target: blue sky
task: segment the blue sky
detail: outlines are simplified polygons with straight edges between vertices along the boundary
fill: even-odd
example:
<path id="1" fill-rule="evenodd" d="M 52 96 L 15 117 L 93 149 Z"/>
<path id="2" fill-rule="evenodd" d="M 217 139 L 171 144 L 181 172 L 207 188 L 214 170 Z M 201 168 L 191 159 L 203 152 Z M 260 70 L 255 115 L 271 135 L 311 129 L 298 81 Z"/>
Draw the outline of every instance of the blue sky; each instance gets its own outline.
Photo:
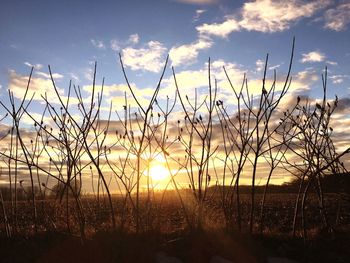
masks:
<path id="1" fill-rule="evenodd" d="M 296 53 L 293 70 L 293 75 L 303 74 L 303 81 L 318 79 L 325 65 L 329 66 L 330 89 L 340 96 L 348 96 L 350 86 L 349 72 L 350 52 L 350 37 L 349 30 L 350 4 L 346 1 L 319 0 L 315 1 L 261 1 L 251 2 L 216 0 L 177 0 L 141 1 L 46 1 L 42 0 L 26 1 L 6 1 L 1 1 L 0 16 L 0 75 L 1 95 L 5 92 L 13 78 L 28 75 L 30 69 L 27 65 L 37 65 L 35 77 L 44 78 L 49 63 L 58 75 L 59 84 L 64 88 L 70 79 L 81 85 L 89 84 L 93 60 L 97 61 L 99 74 L 106 77 L 107 84 L 122 84 L 123 80 L 117 56 L 118 52 L 122 52 L 130 76 L 140 89 L 151 86 L 159 75 L 161 65 L 168 52 L 177 72 L 202 69 L 209 56 L 214 61 L 221 60 L 235 65 L 252 79 L 261 78 L 260 61 L 264 59 L 266 52 L 270 53 L 270 65 L 275 67 L 280 75 L 286 72 L 292 37 L 296 36 Z M 306 91 L 317 96 L 317 92 L 311 88 L 321 85 L 319 81 L 309 81 Z"/>

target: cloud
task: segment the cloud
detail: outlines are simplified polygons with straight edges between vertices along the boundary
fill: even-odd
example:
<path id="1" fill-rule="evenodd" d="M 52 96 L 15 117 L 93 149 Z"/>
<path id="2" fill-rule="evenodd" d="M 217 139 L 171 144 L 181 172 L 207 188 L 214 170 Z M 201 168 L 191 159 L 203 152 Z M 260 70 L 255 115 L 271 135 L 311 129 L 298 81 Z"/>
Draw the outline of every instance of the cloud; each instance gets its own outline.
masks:
<path id="1" fill-rule="evenodd" d="M 208 88 L 208 64 L 206 63 L 201 69 L 195 70 L 187 70 L 176 72 L 176 77 L 179 89 L 182 95 L 186 95 L 193 96 L 196 89 L 203 88 Z M 244 72 L 239 65 L 221 60 L 216 60 L 211 62 L 211 67 L 212 81 L 217 78 L 219 88 L 232 91 L 231 87 L 228 87 L 228 83 L 223 83 L 227 80 L 223 69 L 224 65 L 234 84 L 240 83 L 243 77 Z M 173 77 L 170 77 L 163 80 L 163 82 L 165 87 L 164 90 L 173 90 L 175 89 Z"/>
<path id="2" fill-rule="evenodd" d="M 336 78 L 332 80 L 333 84 L 341 84 L 343 82 L 343 78 Z"/>
<path id="3" fill-rule="evenodd" d="M 196 26 L 197 31 L 202 35 L 210 35 L 217 36 L 222 38 L 226 38 L 228 35 L 234 31 L 238 31 L 240 30 L 240 26 L 238 22 L 234 19 L 227 19 L 225 22 L 221 23 L 208 24 L 206 23 L 200 26 Z"/>
<path id="4" fill-rule="evenodd" d="M 267 69 L 272 70 L 279 68 L 281 65 L 282 64 L 283 64 L 283 63 L 279 64 L 275 65 L 272 66 L 267 67 L 269 68 Z"/>
<path id="5" fill-rule="evenodd" d="M 199 20 L 200 16 L 206 12 L 206 10 L 204 9 L 198 9 L 198 11 L 197 9 L 193 18 L 193 22 L 195 22 Z"/>
<path id="6" fill-rule="evenodd" d="M 119 51 L 120 49 L 120 44 L 118 40 L 116 39 L 112 39 L 110 42 L 110 48 L 114 51 Z"/>
<path id="7" fill-rule="evenodd" d="M 304 95 L 306 91 L 307 93 L 315 83 L 319 83 L 319 79 L 318 72 L 310 68 L 302 71 L 300 71 L 295 74 L 293 74 L 291 84 L 289 88 L 288 92 L 284 97 L 280 105 L 284 110 L 291 107 L 295 105 L 296 99 L 298 95 L 300 97 L 302 102 L 305 102 L 310 99 L 308 96 Z M 279 89 L 283 86 L 284 82 L 280 77 L 277 83 Z"/>
<path id="8" fill-rule="evenodd" d="M 84 70 L 83 73 L 85 79 L 91 82 L 94 80 L 94 70 L 92 68 L 88 68 Z"/>
<path id="9" fill-rule="evenodd" d="M 46 77 L 42 78 L 36 77 L 32 77 L 31 80 L 27 97 L 27 99 L 31 98 L 34 93 L 35 93 L 33 100 L 43 101 L 40 95 L 47 96 L 49 102 L 54 103 L 59 103 L 56 93 L 54 91 L 53 85 L 51 79 Z M 27 85 L 29 77 L 17 73 L 13 70 L 9 70 L 9 82 L 8 87 L 13 93 L 16 98 L 22 99 L 24 95 Z M 58 87 L 58 93 L 60 94 L 63 101 L 66 101 L 67 97 L 63 95 L 65 90 Z M 79 103 L 77 99 L 71 98 L 70 101 L 71 104 Z"/>
<path id="10" fill-rule="evenodd" d="M 43 72 L 38 71 L 38 72 L 35 73 L 35 74 L 45 78 L 48 79 L 52 78 L 51 77 L 50 74 Z M 55 79 L 62 79 L 64 76 L 62 74 L 56 73 L 52 73 L 52 77 Z"/>
<path id="11" fill-rule="evenodd" d="M 70 78 L 78 82 L 80 81 L 79 77 L 74 73 L 70 73 L 69 76 L 70 74 Z"/>
<path id="12" fill-rule="evenodd" d="M 110 42 L 110 48 L 114 51 L 119 51 L 123 48 L 121 47 L 126 47 L 129 45 L 135 45 L 139 43 L 140 39 L 139 35 L 136 33 L 129 35 L 129 36 L 127 40 L 121 41 L 117 39 L 112 39 Z"/>
<path id="13" fill-rule="evenodd" d="M 329 0 L 305 1 L 293 0 L 289 1 L 277 0 L 256 0 L 258 1 L 244 3 L 243 7 L 236 13 L 225 17 L 225 21 L 221 23 L 204 24 L 196 28 L 200 34 L 211 35 L 217 36 L 223 38 L 227 38 L 229 34 L 235 31 L 247 30 L 250 31 L 267 32 L 271 33 L 284 31 L 288 29 L 295 23 L 303 18 L 310 17 L 315 14 L 319 10 L 325 8 L 330 2 Z"/>
<path id="14" fill-rule="evenodd" d="M 123 105 L 125 105 L 125 95 L 126 93 L 128 106 L 136 107 L 137 105 L 132 96 L 128 86 L 124 83 L 104 85 L 103 94 L 105 101 L 108 105 L 112 102 L 113 110 L 121 110 Z M 155 88 L 139 87 L 134 83 L 129 83 L 135 95 L 142 106 L 148 106 L 150 100 L 155 90 Z M 91 95 L 92 94 L 93 86 L 91 85 L 83 85 L 82 89 Z M 101 93 L 102 85 L 95 85 L 95 93 Z M 102 107 L 101 110 L 108 111 L 110 110 L 109 106 L 107 107 Z"/>
<path id="15" fill-rule="evenodd" d="M 333 66 L 337 66 L 339 64 L 337 62 L 328 60 L 327 59 L 326 63 Z"/>
<path id="16" fill-rule="evenodd" d="M 134 70 L 141 70 L 153 72 L 160 72 L 163 67 L 165 56 L 167 50 L 161 42 L 155 41 L 150 41 L 141 48 L 137 49 L 132 47 L 127 47 L 122 51 L 122 55 L 124 65 Z"/>
<path id="17" fill-rule="evenodd" d="M 26 114 L 25 113 L 21 119 L 21 122 L 26 124 L 29 125 L 33 125 L 34 122 L 33 119 L 37 120 L 35 121 L 39 121 L 43 118 L 43 123 L 44 121 L 45 125 L 49 124 L 50 127 L 54 127 L 56 126 L 53 120 L 50 116 L 45 116 L 43 117 L 43 115 L 39 113 L 35 112 L 28 112 L 29 114 L 30 115 Z M 33 136 L 31 136 L 32 138 L 36 135 L 32 134 L 31 134 Z"/>
<path id="18" fill-rule="evenodd" d="M 28 62 L 24 62 L 24 66 L 25 65 L 32 68 L 33 67 L 36 69 L 40 70 L 43 66 L 42 64 L 32 64 Z"/>
<path id="19" fill-rule="evenodd" d="M 105 98 L 108 104 L 112 103 L 112 110 L 115 111 L 119 111 L 123 110 L 123 106 L 125 105 L 125 100 L 124 95 L 120 94 L 119 95 L 108 97 Z M 135 89 L 134 83 L 133 85 L 133 90 L 141 106 L 145 108 L 149 105 L 150 98 L 146 98 L 142 92 L 142 89 Z M 135 109 L 139 107 L 129 91 L 127 91 L 127 105 Z M 101 110 L 109 111 L 111 109 L 108 107 Z"/>
<path id="20" fill-rule="evenodd" d="M 199 38 L 198 40 L 190 44 L 188 44 L 172 47 L 169 53 L 169 54 L 171 61 L 172 59 L 172 64 L 175 66 L 186 64 L 191 64 L 195 62 L 198 56 L 200 50 L 202 50 L 209 49 L 213 44 L 212 40 L 208 38 Z"/>
<path id="21" fill-rule="evenodd" d="M 344 79 L 349 79 L 350 76 L 348 75 L 332 75 L 328 77 L 331 79 L 333 84 L 340 84 L 344 82 Z"/>
<path id="22" fill-rule="evenodd" d="M 201 5 L 210 5 L 218 3 L 218 0 L 174 0 L 174 1 L 186 4 Z"/>
<path id="23" fill-rule="evenodd" d="M 105 45 L 102 40 L 90 39 L 91 44 L 96 48 L 100 49 L 104 49 L 106 48 Z"/>
<path id="24" fill-rule="evenodd" d="M 230 104 L 235 103 L 233 100 L 227 100 L 227 98 L 233 95 L 232 88 L 224 72 L 223 67 L 225 67 L 234 89 L 239 90 L 242 84 L 243 76 L 246 73 L 248 80 L 249 93 L 256 95 L 261 94 L 262 82 L 261 78 L 262 73 L 254 74 L 257 72 L 247 72 L 247 70 L 238 64 L 222 60 L 216 60 L 211 62 L 211 75 L 213 83 L 215 78 L 217 80 L 218 88 L 219 89 L 218 98 Z M 195 89 L 198 89 L 200 94 L 208 94 L 203 90 L 208 88 L 208 66 L 207 62 L 200 70 L 187 70 L 176 72 L 176 77 L 179 89 L 182 95 L 188 95 L 190 98 L 194 96 Z M 312 84 L 320 79 L 315 71 L 309 69 L 307 70 L 301 71 L 293 75 L 293 79 L 290 88 L 290 92 L 310 89 Z M 279 74 L 276 81 L 276 91 L 280 91 L 284 87 L 285 75 Z M 174 81 L 172 77 L 164 79 L 163 83 L 167 91 L 175 89 Z M 273 82 L 272 74 L 268 73 L 266 83 L 267 88 L 271 86 Z"/>
<path id="25" fill-rule="evenodd" d="M 325 21 L 325 25 L 324 26 L 325 28 L 337 31 L 342 31 L 346 29 L 348 24 L 350 23 L 350 3 L 343 3 L 334 8 L 327 10 L 324 17 Z"/>
<path id="26" fill-rule="evenodd" d="M 194 90 L 197 88 L 204 87 L 208 85 L 208 82 L 207 69 L 202 69 L 198 70 L 189 70 L 181 71 L 176 73 L 176 78 L 180 92 L 184 95 L 190 95 L 189 92 L 191 92 L 191 95 L 194 94 Z M 174 81 L 173 77 L 170 77 L 166 79 L 165 78 L 163 82 L 165 86 L 165 90 L 174 90 L 175 88 Z"/>
<path id="27" fill-rule="evenodd" d="M 350 112 L 350 97 L 343 97 L 345 98 L 340 98 L 338 102 L 338 105 L 336 109 L 336 114 L 341 115 L 339 114 L 346 115 L 341 117 L 348 117 L 348 116 Z"/>
<path id="28" fill-rule="evenodd" d="M 299 61 L 303 63 L 321 62 L 325 60 L 326 56 L 322 53 L 318 51 L 310 51 L 312 52 L 302 54 L 303 58 Z"/>
<path id="29" fill-rule="evenodd" d="M 294 79 L 294 81 L 301 82 L 299 83 L 304 83 L 305 85 L 309 84 L 307 83 L 316 82 L 319 78 L 317 73 L 313 70 L 307 69 L 308 70 L 299 71 L 296 75 Z M 292 82 L 293 84 L 293 81 Z"/>
<path id="30" fill-rule="evenodd" d="M 317 11 L 323 8 L 329 4 L 329 0 L 308 1 L 290 0 L 292 1 L 276 0 L 262 0 L 253 2 L 245 3 L 241 11 L 242 18 L 239 23 L 242 28 L 251 31 L 251 30 L 263 32 L 274 32 L 283 31 L 289 29 L 292 24 L 303 18 L 312 16 Z"/>
<path id="31" fill-rule="evenodd" d="M 112 93 L 120 93 L 123 97 L 123 92 L 127 90 L 127 88 L 126 84 L 113 84 L 111 85 L 105 85 L 104 88 L 104 95 L 107 96 L 111 96 Z M 90 93 L 91 95 L 93 88 L 93 86 L 91 85 L 84 85 L 83 88 L 83 90 Z M 102 87 L 99 85 L 95 85 L 95 91 L 99 92 L 100 91 Z M 136 85 L 132 83 L 131 86 L 133 87 Z"/>
<path id="32" fill-rule="evenodd" d="M 263 60 L 259 59 L 256 61 L 256 70 L 259 72 L 263 70 L 265 65 L 265 62 Z"/>
<path id="33" fill-rule="evenodd" d="M 131 34 L 129 37 L 128 41 L 133 44 L 137 44 L 139 41 L 139 36 L 136 32 L 136 34 Z"/>
<path id="34" fill-rule="evenodd" d="M 32 77 L 31 80 L 29 88 L 29 92 L 27 98 L 27 99 L 31 97 L 34 92 L 35 92 L 34 100 L 42 100 L 41 96 L 39 95 L 44 95 L 46 92 L 48 96 L 55 97 L 56 99 L 56 94 L 54 94 L 51 80 L 47 78 L 42 78 Z M 24 76 L 17 73 L 13 70 L 10 70 L 9 73 L 9 85 L 8 83 L 9 88 L 13 93 L 16 98 L 22 99 L 28 82 L 28 76 Z M 59 89 L 59 93 L 63 93 L 63 89 Z"/>

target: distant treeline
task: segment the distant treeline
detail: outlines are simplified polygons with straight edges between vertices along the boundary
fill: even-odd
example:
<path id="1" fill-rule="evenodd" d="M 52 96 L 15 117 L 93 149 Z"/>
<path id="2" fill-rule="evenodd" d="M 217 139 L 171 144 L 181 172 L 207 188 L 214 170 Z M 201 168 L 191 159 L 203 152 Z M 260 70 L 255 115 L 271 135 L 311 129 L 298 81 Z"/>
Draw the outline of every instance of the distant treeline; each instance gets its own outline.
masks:
<path id="1" fill-rule="evenodd" d="M 30 200 L 32 195 L 32 186 L 23 186 L 21 185 L 15 190 L 13 187 L 12 189 L 8 186 L 4 186 L 0 187 L 0 192 L 4 201 L 9 201 L 14 200 L 16 196 L 17 200 L 21 201 Z M 67 194 L 67 187 L 64 187 L 64 184 L 58 183 L 51 188 L 46 187 L 46 189 L 41 189 L 37 186 L 34 186 L 34 194 L 37 200 L 48 198 L 61 198 L 62 196 Z M 78 179 L 76 183 L 72 183 L 71 187 L 68 192 L 70 197 L 74 196 L 72 195 L 72 189 L 80 195 L 81 185 Z M 10 198 L 12 193 L 12 199 Z"/>
<path id="2" fill-rule="evenodd" d="M 324 176 L 320 178 L 321 183 L 323 188 L 323 191 L 327 193 L 350 193 L 350 173 L 341 173 L 337 174 L 333 174 Z M 286 188 L 287 189 L 293 189 L 293 191 L 297 191 L 295 190 L 298 189 L 301 180 L 298 178 L 289 183 L 283 184 L 280 189 Z M 305 185 L 309 179 L 308 179 L 304 181 Z"/>
<path id="3" fill-rule="evenodd" d="M 323 189 L 325 193 L 345 193 L 350 194 L 350 173 L 341 173 L 339 174 L 334 174 L 321 177 L 321 182 Z M 290 182 L 279 185 L 269 185 L 268 192 L 271 193 L 297 193 L 299 189 L 300 185 L 301 179 L 297 178 Z M 240 185 L 240 193 L 245 194 L 249 194 L 251 191 L 251 185 Z M 255 192 L 258 194 L 263 194 L 265 185 L 255 185 Z M 212 186 L 210 190 L 215 190 L 217 187 L 222 188 L 222 186 Z M 303 186 L 305 186 L 309 179 L 303 181 Z M 227 186 L 227 189 L 232 188 L 229 186 Z"/>

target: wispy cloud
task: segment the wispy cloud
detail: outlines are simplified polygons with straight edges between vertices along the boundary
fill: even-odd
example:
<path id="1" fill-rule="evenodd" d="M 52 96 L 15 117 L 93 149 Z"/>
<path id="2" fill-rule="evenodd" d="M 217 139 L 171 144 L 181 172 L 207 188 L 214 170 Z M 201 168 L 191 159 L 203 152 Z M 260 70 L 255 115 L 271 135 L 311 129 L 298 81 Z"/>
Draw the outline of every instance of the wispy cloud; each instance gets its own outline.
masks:
<path id="1" fill-rule="evenodd" d="M 193 18 L 193 22 L 195 22 L 199 20 L 200 16 L 206 12 L 206 10 L 204 9 L 198 9 L 198 11 L 197 9 Z"/>
<path id="2" fill-rule="evenodd" d="M 332 80 L 333 84 L 340 84 L 345 80 L 341 77 L 334 77 Z"/>
<path id="3" fill-rule="evenodd" d="M 13 49 L 19 49 L 19 45 L 15 44 L 10 44 L 9 47 Z"/>
<path id="4" fill-rule="evenodd" d="M 83 72 L 84 78 L 90 82 L 94 81 L 93 80 L 94 70 L 91 68 L 86 68 Z"/>
<path id="5" fill-rule="evenodd" d="M 192 43 L 173 47 L 170 51 L 169 54 L 171 61 L 172 59 L 172 64 L 175 66 L 186 64 L 190 64 L 195 63 L 199 54 L 199 51 L 207 49 L 209 49 L 213 44 L 212 39 L 208 38 L 201 37 L 196 41 Z"/>
<path id="6" fill-rule="evenodd" d="M 100 49 L 104 49 L 106 48 L 104 42 L 102 40 L 90 39 L 91 44 L 96 48 Z"/>
<path id="7" fill-rule="evenodd" d="M 335 61 L 327 60 L 326 63 L 329 65 L 336 66 L 339 64 Z"/>
<path id="8" fill-rule="evenodd" d="M 268 66 L 270 67 L 267 69 L 272 70 L 274 70 L 280 67 L 283 63 L 275 65 L 272 66 Z"/>
<path id="9" fill-rule="evenodd" d="M 322 52 L 318 51 L 310 51 L 312 52 L 302 54 L 302 60 L 301 58 L 300 62 L 305 63 L 321 62 L 325 60 L 326 56 Z"/>
<path id="10" fill-rule="evenodd" d="M 47 79 L 50 79 L 51 78 L 50 74 L 43 72 L 37 71 L 39 72 L 34 73 L 37 75 L 43 77 Z M 56 73 L 52 73 L 52 77 L 55 79 L 62 79 L 64 76 L 62 74 Z"/>
<path id="11" fill-rule="evenodd" d="M 133 46 L 139 43 L 140 39 L 139 35 L 136 33 L 134 34 L 129 35 L 128 39 L 123 41 L 116 39 L 112 39 L 110 42 L 110 48 L 114 51 L 120 51 L 123 47 L 127 47 L 129 45 Z"/>
<path id="12" fill-rule="evenodd" d="M 32 64 L 28 62 L 24 62 L 24 66 L 25 65 L 29 67 L 34 67 L 34 68 L 39 70 L 44 66 L 41 64 Z"/>
<path id="13" fill-rule="evenodd" d="M 206 24 L 197 27 L 198 32 L 202 34 L 218 36 L 219 37 L 225 38 L 234 31 L 239 31 L 243 30 L 263 32 L 266 33 L 279 32 L 287 30 L 295 23 L 303 18 L 310 17 L 315 14 L 318 10 L 322 9 L 329 5 L 330 1 L 328 0 L 306 1 L 293 0 L 289 1 L 277 0 L 256 0 L 258 1 L 244 3 L 243 7 L 236 13 L 225 17 L 224 21 L 220 23 Z"/>
<path id="14" fill-rule="evenodd" d="M 128 41 L 133 44 L 137 44 L 139 41 L 139 36 L 136 32 L 136 34 L 131 34 L 129 37 Z"/>
<path id="15" fill-rule="evenodd" d="M 264 68 L 265 62 L 263 60 L 259 59 L 258 59 L 255 64 L 256 64 L 256 70 L 259 72 L 263 70 Z"/>
<path id="16" fill-rule="evenodd" d="M 141 48 L 126 47 L 122 52 L 123 56 L 123 61 L 125 65 L 129 67 L 133 70 L 141 70 L 153 72 L 158 72 L 162 69 L 164 61 L 166 51 L 167 51 L 166 47 L 161 43 L 157 41 L 150 41 Z"/>
<path id="17" fill-rule="evenodd" d="M 330 9 L 325 12 L 325 18 L 324 16 L 325 22 L 324 28 L 325 26 L 325 28 L 337 31 L 341 31 L 346 29 L 348 24 L 350 23 L 350 3 L 343 3 L 334 8 Z"/>
<path id="18" fill-rule="evenodd" d="M 120 44 L 118 40 L 116 39 L 112 39 L 110 42 L 110 48 L 114 51 L 119 51 L 120 49 Z"/>
<path id="19" fill-rule="evenodd" d="M 332 75 L 328 77 L 332 80 L 333 85 L 334 84 L 339 84 L 343 83 L 345 79 L 349 79 L 350 77 L 349 75 Z"/>
<path id="20" fill-rule="evenodd" d="M 79 77 L 74 73 L 70 73 L 69 76 L 70 74 L 70 78 L 76 81 L 80 81 Z"/>

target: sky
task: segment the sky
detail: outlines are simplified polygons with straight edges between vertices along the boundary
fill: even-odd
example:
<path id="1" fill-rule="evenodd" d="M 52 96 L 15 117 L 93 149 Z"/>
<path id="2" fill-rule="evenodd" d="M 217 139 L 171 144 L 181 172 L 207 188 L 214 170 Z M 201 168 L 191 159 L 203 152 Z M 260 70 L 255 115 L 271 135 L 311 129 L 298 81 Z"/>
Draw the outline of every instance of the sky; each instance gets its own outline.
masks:
<path id="1" fill-rule="evenodd" d="M 234 68 L 237 74 L 247 73 L 249 79 L 261 78 L 262 64 L 266 54 L 270 54 L 270 66 L 282 74 L 286 72 L 288 63 L 292 38 L 296 36 L 296 46 L 293 70 L 294 78 L 303 82 L 305 91 L 317 94 L 317 90 L 311 89 L 320 85 L 320 76 L 325 66 L 329 67 L 330 89 L 339 96 L 348 96 L 350 86 L 349 72 L 350 50 L 350 3 L 346 1 L 320 0 L 312 1 L 270 1 L 266 0 L 249 2 L 218 0 L 101 1 L 54 1 L 36 0 L 32 1 L 2 0 L 0 11 L 0 74 L 1 96 L 6 92 L 7 88 L 16 88 L 14 81 L 22 76 L 28 76 L 31 64 L 35 66 L 34 76 L 45 81 L 48 72 L 47 65 L 51 65 L 61 88 L 67 87 L 70 79 L 81 86 L 91 84 L 92 63 L 97 61 L 99 81 L 104 75 L 107 84 L 124 84 L 117 53 L 123 54 L 124 62 L 132 80 L 140 88 L 152 87 L 158 77 L 167 54 L 170 54 L 170 63 L 178 73 L 186 71 L 196 72 L 204 68 L 209 57 L 214 61 L 219 61 Z"/>
<path id="2" fill-rule="evenodd" d="M 290 91 L 291 96 L 302 95 L 319 98 L 322 90 L 321 74 L 328 68 L 328 96 L 333 99 L 336 93 L 345 107 L 350 103 L 350 1 L 322 0 L 309 1 L 297 0 L 284 1 L 280 0 L 240 1 L 218 0 L 188 0 L 100 1 L 78 0 L 73 1 L 33 0 L 1 0 L 0 8 L 0 101 L 7 102 L 7 89 L 11 90 L 16 98 L 22 98 L 31 67 L 35 66 L 30 92 L 36 92 L 30 112 L 41 113 L 40 95 L 46 93 L 54 104 L 56 100 L 48 73 L 48 64 L 52 68 L 54 78 L 61 94 L 67 94 L 67 88 L 70 80 L 82 88 L 84 95 L 88 95 L 91 90 L 94 63 L 97 62 L 97 84 L 105 77 L 105 87 L 106 105 L 112 100 L 117 110 L 121 108 L 120 100 L 126 87 L 119 60 L 120 53 L 130 81 L 141 99 L 147 99 L 154 89 L 161 73 L 165 59 L 169 54 L 169 65 L 166 69 L 161 94 L 171 96 L 175 90 L 170 66 L 173 66 L 178 78 L 180 88 L 184 93 L 192 94 L 196 88 L 201 88 L 207 85 L 207 61 L 211 59 L 212 73 L 219 82 L 219 97 L 229 100 L 233 93 L 229 90 L 222 67 L 226 66 L 236 88 L 245 73 L 253 90 L 261 84 L 266 54 L 270 54 L 267 75 L 271 79 L 274 69 L 283 80 L 288 68 L 293 37 L 297 38 L 292 70 L 293 81 Z M 348 126 L 348 112 L 343 112 L 337 117 L 344 120 L 343 132 Z M 0 108 L 0 117 L 4 115 L 4 110 Z"/>

